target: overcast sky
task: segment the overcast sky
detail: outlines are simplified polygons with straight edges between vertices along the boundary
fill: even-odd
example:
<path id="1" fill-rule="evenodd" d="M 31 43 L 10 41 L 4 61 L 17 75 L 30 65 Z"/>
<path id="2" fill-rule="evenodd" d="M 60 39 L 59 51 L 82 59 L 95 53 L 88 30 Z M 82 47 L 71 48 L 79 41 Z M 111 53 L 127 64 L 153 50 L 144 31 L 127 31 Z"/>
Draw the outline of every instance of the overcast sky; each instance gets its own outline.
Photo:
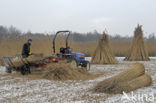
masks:
<path id="1" fill-rule="evenodd" d="M 104 28 L 106 28 L 109 34 L 113 35 L 117 33 L 123 35 L 123 36 L 128 35 L 133 35 L 134 28 L 136 27 L 138 23 L 142 25 L 143 25 L 143 29 L 146 36 L 147 35 L 154 32 L 156 33 L 156 0 L 0 0 L 0 25 L 8 26 L 12 25 L 16 27 L 25 32 L 29 30 L 33 32 L 53 32 L 59 30 L 63 30 L 67 29 L 72 31 L 81 32 L 87 32 L 92 31 L 96 29 L 100 33 L 106 29 Z"/>

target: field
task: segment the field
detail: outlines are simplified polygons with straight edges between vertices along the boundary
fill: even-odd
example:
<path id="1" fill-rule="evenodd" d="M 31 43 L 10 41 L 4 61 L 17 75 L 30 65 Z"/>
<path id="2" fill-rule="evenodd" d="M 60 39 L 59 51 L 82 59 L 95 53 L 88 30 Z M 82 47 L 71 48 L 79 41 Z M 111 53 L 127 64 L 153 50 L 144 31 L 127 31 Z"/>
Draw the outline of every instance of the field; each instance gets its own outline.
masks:
<path id="1" fill-rule="evenodd" d="M 0 103 L 156 103 L 156 26 L 155 22 L 156 14 L 156 0 L 142 0 L 138 1 L 134 0 L 113 0 L 62 0 L 32 0 L 30 3 L 30 0 L 1 0 L 0 5 L 0 76 Z"/>
<path id="2" fill-rule="evenodd" d="M 152 57 L 151 61 L 143 62 L 139 62 L 144 64 L 146 69 L 147 73 L 152 76 L 152 78 L 153 82 L 151 86 L 138 89 L 138 90 L 134 91 L 134 94 L 147 95 L 147 101 L 145 96 L 144 98 L 143 96 L 143 101 L 138 99 L 133 98 L 129 100 L 124 99 L 122 100 L 123 95 L 121 94 L 115 94 L 117 95 L 101 93 L 100 94 L 96 93 L 93 93 L 89 90 L 99 82 L 107 78 L 117 74 L 127 68 L 134 62 L 123 61 L 123 58 L 119 57 L 118 58 L 119 64 L 113 65 L 92 65 L 91 68 L 90 72 L 95 74 L 98 73 L 104 73 L 101 76 L 92 80 L 78 81 L 69 81 L 71 80 L 65 81 L 52 81 L 43 79 L 41 80 L 15 77 L 9 75 L 5 73 L 5 67 L 0 66 L 0 103 L 11 103 L 9 102 L 20 103 L 22 102 L 27 103 L 56 103 L 54 102 L 63 103 L 124 103 L 133 103 L 131 102 L 137 103 L 135 102 L 142 103 L 150 103 L 148 102 L 153 101 L 153 103 L 155 103 L 156 99 L 156 59 Z M 154 97 L 154 102 L 151 96 L 152 93 Z M 131 96 L 131 93 L 128 93 L 129 96 Z"/>
<path id="3" fill-rule="evenodd" d="M 8 42 L 10 41 L 2 42 L 0 44 L 0 49 L 1 47 L 0 54 L 0 58 L 5 57 L 7 57 L 21 55 L 22 47 L 26 40 L 17 40 L 19 41 Z M 44 40 L 36 41 L 34 40 L 32 45 L 31 50 L 33 53 L 43 53 L 45 55 L 51 55 L 53 53 L 52 46 L 52 40 L 47 38 Z M 85 53 L 86 55 L 91 56 L 93 55 L 95 48 L 96 50 L 97 43 L 96 41 L 92 42 L 84 42 L 78 43 L 71 41 L 70 40 L 69 44 L 72 49 L 73 47 L 73 51 Z M 128 41 L 124 41 L 124 40 L 122 41 L 111 41 L 111 45 L 113 52 L 115 55 L 120 57 L 122 56 L 126 56 L 128 51 L 130 47 L 130 42 Z M 156 41 L 149 41 L 151 42 L 147 42 L 147 46 L 148 52 L 150 56 L 156 56 Z M 62 39 L 58 39 L 56 43 L 56 51 L 58 52 L 60 47 L 65 47 L 65 43 L 61 41 L 65 41 Z"/>

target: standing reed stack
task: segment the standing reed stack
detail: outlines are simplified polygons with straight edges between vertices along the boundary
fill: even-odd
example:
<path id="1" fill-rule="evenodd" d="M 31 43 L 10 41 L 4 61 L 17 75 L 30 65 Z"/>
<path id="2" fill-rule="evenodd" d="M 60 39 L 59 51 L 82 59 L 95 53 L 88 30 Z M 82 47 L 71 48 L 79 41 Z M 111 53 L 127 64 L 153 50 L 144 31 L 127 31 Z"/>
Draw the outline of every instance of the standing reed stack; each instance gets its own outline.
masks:
<path id="1" fill-rule="evenodd" d="M 115 56 L 113 54 L 112 50 L 110 46 L 109 39 L 108 35 L 104 32 L 102 36 L 99 40 L 98 45 L 92 57 L 92 63 L 95 64 L 114 64 L 118 62 L 115 60 Z"/>
<path id="2" fill-rule="evenodd" d="M 134 61 L 146 61 L 151 60 L 149 58 L 147 49 L 146 44 L 144 40 L 143 35 L 142 27 L 143 26 L 139 25 L 135 28 L 134 35 L 134 37 L 132 42 L 131 47 L 127 56 L 125 59 L 125 60 Z"/>

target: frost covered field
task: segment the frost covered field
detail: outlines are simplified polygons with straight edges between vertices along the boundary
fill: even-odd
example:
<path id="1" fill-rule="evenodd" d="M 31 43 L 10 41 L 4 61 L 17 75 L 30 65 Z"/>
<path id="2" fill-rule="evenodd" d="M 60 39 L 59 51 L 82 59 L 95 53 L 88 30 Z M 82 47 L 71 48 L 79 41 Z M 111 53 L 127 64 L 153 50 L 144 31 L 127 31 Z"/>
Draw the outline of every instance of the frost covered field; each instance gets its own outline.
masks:
<path id="1" fill-rule="evenodd" d="M 12 77 L 5 73 L 5 67 L 0 67 L 0 103 L 56 103 L 54 102 L 61 103 L 95 103 L 99 102 L 104 103 L 129 103 L 136 102 L 140 103 L 147 102 L 151 102 L 155 103 L 156 101 L 156 58 L 150 58 L 153 60 L 145 62 L 140 62 L 145 65 L 146 71 L 147 73 L 151 75 L 153 80 L 153 84 L 151 86 L 138 89 L 138 90 L 134 91 L 134 95 L 138 96 L 138 98 L 133 98 L 125 99 L 123 98 L 123 94 L 119 94 L 113 95 L 102 93 L 98 94 L 96 93 L 92 93 L 89 89 L 96 85 L 99 82 L 120 72 L 128 68 L 131 64 L 136 62 L 131 62 L 123 61 L 123 58 L 116 58 L 119 60 L 119 64 L 115 65 L 92 65 L 91 68 L 90 72 L 95 73 L 103 72 L 104 74 L 97 78 L 93 80 L 79 81 L 66 81 L 62 82 L 60 81 L 40 80 L 33 80 L 25 78 Z M 131 97 L 132 93 L 127 93 L 128 97 Z M 141 95 L 143 99 L 138 99 Z"/>

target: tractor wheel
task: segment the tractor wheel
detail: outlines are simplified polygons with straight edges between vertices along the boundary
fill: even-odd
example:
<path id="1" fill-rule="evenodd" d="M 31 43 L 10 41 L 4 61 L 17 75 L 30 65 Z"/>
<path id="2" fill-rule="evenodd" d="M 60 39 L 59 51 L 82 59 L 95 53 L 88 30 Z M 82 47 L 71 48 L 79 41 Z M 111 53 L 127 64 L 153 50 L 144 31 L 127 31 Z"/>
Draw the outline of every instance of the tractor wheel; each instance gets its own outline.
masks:
<path id="1" fill-rule="evenodd" d="M 12 69 L 9 67 L 7 68 L 6 69 L 7 74 L 8 73 L 12 73 Z"/>
<path id="2" fill-rule="evenodd" d="M 86 68 L 89 72 L 90 68 L 90 62 L 87 62 L 86 64 Z"/>
<path id="3" fill-rule="evenodd" d="M 21 74 L 23 75 L 32 73 L 30 72 L 30 68 L 29 65 L 24 65 L 26 66 L 23 66 L 19 69 L 21 69 Z"/>
<path id="4" fill-rule="evenodd" d="M 77 62 L 74 60 L 72 60 L 70 64 L 70 66 L 74 69 L 78 68 L 77 67 Z"/>
<path id="5" fill-rule="evenodd" d="M 21 74 L 24 75 L 25 75 L 26 72 L 25 67 L 21 67 L 20 70 L 21 68 Z"/>

